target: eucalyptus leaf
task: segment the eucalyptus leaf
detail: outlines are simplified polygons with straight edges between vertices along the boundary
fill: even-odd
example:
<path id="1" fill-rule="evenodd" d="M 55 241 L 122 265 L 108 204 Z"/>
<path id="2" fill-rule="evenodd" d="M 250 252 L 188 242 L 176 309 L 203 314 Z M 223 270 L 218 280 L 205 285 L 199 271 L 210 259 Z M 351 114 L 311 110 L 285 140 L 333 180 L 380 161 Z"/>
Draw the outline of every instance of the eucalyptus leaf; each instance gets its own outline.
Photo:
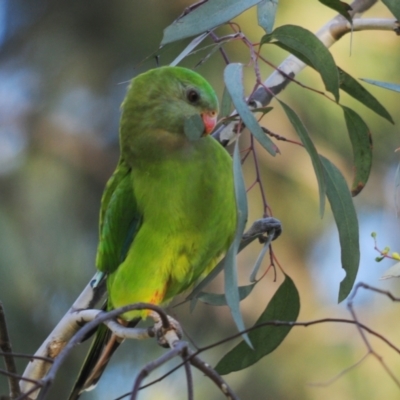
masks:
<path id="1" fill-rule="evenodd" d="M 396 84 L 387 82 L 383 82 L 369 79 L 361 78 L 361 80 L 366 82 L 383 88 L 386 89 L 398 92 L 400 92 L 400 84 Z"/>
<path id="2" fill-rule="evenodd" d="M 230 115 L 232 108 L 232 103 L 231 98 L 229 94 L 229 92 L 225 85 L 221 102 L 220 111 L 220 117 L 223 118 L 227 117 Z"/>
<path id="3" fill-rule="evenodd" d="M 161 45 L 163 46 L 169 43 L 193 36 L 201 34 L 229 21 L 263 0 L 209 0 L 203 4 L 202 4 L 174 22 L 165 29 Z"/>
<path id="4" fill-rule="evenodd" d="M 398 0 L 382 0 L 382 1 L 386 6 L 393 14 L 398 21 L 400 21 L 400 1 Z"/>
<path id="5" fill-rule="evenodd" d="M 391 116 L 388 112 L 376 98 L 369 92 L 355 79 L 350 75 L 340 68 L 338 67 L 340 83 L 340 88 L 354 98 L 379 115 L 386 119 L 393 124 L 394 122 Z M 400 84 L 399 86 L 399 92 L 400 90 Z"/>
<path id="6" fill-rule="evenodd" d="M 240 310 L 240 300 L 238 288 L 237 267 L 236 257 L 238 252 L 247 220 L 248 211 L 247 206 L 247 200 L 245 184 L 243 178 L 241 166 L 241 160 L 238 143 L 236 141 L 233 158 L 233 170 L 235 186 L 235 193 L 237 209 L 237 227 L 235 237 L 226 255 L 224 265 L 224 271 L 225 279 L 224 284 L 226 301 L 231 311 L 232 316 L 239 331 L 243 331 L 245 328 L 242 316 Z M 243 337 L 247 344 L 251 347 L 251 343 L 246 333 L 243 333 Z"/>
<path id="7" fill-rule="evenodd" d="M 275 156 L 277 152 L 278 148 L 272 141 L 263 131 L 252 112 L 250 110 L 244 98 L 243 77 L 243 65 L 238 63 L 231 63 L 225 68 L 224 75 L 224 80 L 234 105 L 241 118 L 246 126 L 257 140 L 271 155 Z"/>
<path id="8" fill-rule="evenodd" d="M 341 173 L 329 160 L 322 156 L 320 157 L 326 173 L 327 191 L 327 195 L 338 230 L 341 250 L 341 260 L 342 268 L 345 270 L 346 274 L 340 285 L 338 300 L 340 302 L 346 298 L 350 293 L 352 289 L 357 275 L 360 259 L 359 236 L 359 229 L 357 216 L 349 189 L 348 188 L 346 182 Z"/>
<path id="9" fill-rule="evenodd" d="M 270 33 L 273 29 L 278 4 L 278 0 L 262 0 L 257 6 L 257 14 L 258 22 L 259 26 L 263 28 L 266 33 Z"/>
<path id="10" fill-rule="evenodd" d="M 255 221 L 247 232 L 242 237 L 238 251 L 239 252 L 246 247 L 256 239 L 265 239 L 265 236 L 274 233 L 274 239 L 280 235 L 282 231 L 282 227 L 280 221 L 272 217 L 267 217 Z M 195 287 L 185 300 L 191 300 L 191 310 L 193 310 L 198 297 L 206 286 L 224 269 L 225 259 L 224 257 L 211 272 L 199 283 Z"/>
<path id="11" fill-rule="evenodd" d="M 215 306 L 223 306 L 227 305 L 225 294 L 219 294 L 213 293 L 201 292 L 198 296 L 197 298 L 204 303 Z M 245 286 L 241 286 L 238 288 L 239 296 L 240 301 L 244 300 L 252 291 L 255 286 L 258 283 L 256 282 L 253 283 Z"/>
<path id="12" fill-rule="evenodd" d="M 273 326 L 273 321 L 296 321 L 300 310 L 300 301 L 297 289 L 289 276 L 285 275 L 285 280 L 280 286 L 254 326 L 255 327 L 264 323 L 271 322 L 270 325 L 261 326 L 249 332 L 249 337 L 255 349 L 249 348 L 244 341 L 241 342 L 229 352 L 220 360 L 215 369 L 219 374 L 223 375 L 249 367 L 274 350 L 278 347 L 290 331 L 292 327 L 288 325 L 277 324 L 277 326 Z"/>
<path id="13" fill-rule="evenodd" d="M 277 28 L 270 34 L 262 36 L 261 44 L 270 43 L 274 44 L 290 52 L 304 62 L 312 67 L 319 72 L 324 83 L 326 90 L 332 93 L 337 101 L 339 100 L 339 80 L 338 71 L 331 53 L 313 33 L 299 26 L 291 25 L 285 25 Z"/>
<path id="14" fill-rule="evenodd" d="M 347 128 L 352 145 L 353 153 L 353 159 L 355 175 L 354 175 L 352 187 L 352 195 L 355 196 L 360 193 L 365 186 L 369 178 L 372 165 L 372 138 L 368 127 L 359 115 L 353 110 L 342 105 Z"/>
<path id="15" fill-rule="evenodd" d="M 352 23 L 352 19 L 350 13 L 349 15 L 349 11 L 353 9 L 352 8 L 349 4 L 339 0 L 319 0 L 319 2 L 336 11 L 339 13 L 351 23 Z"/>
<path id="16" fill-rule="evenodd" d="M 185 48 L 170 64 L 170 66 L 176 66 L 189 54 L 207 37 L 209 33 L 205 32 L 192 40 Z"/>
<path id="17" fill-rule="evenodd" d="M 326 185 L 325 178 L 324 169 L 321 163 L 319 156 L 315 147 L 309 136 L 308 132 L 300 119 L 294 111 L 286 104 L 279 100 L 278 101 L 282 106 L 287 116 L 295 129 L 301 140 L 311 159 L 317 179 L 318 183 L 319 191 L 319 204 L 320 216 L 322 217 L 324 213 L 325 203 Z"/>
<path id="18" fill-rule="evenodd" d="M 263 247 L 260 253 L 259 254 L 257 259 L 254 265 L 251 273 L 249 278 L 250 282 L 256 282 L 256 277 L 262 262 L 266 253 L 269 248 L 270 244 L 273 239 L 273 235 L 269 236 L 267 241 L 265 242 Z"/>

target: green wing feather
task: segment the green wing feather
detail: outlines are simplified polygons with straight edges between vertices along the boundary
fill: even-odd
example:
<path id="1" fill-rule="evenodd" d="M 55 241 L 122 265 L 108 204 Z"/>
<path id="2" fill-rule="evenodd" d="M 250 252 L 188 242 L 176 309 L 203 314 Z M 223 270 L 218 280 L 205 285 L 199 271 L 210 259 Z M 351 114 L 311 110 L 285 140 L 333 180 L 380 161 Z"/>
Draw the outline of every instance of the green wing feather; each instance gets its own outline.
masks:
<path id="1" fill-rule="evenodd" d="M 107 274 L 112 273 L 125 258 L 128 250 L 141 223 L 141 217 L 137 210 L 136 203 L 133 194 L 132 182 L 130 169 L 121 158 L 115 171 L 107 183 L 101 201 L 100 217 L 99 242 L 96 261 L 97 268 Z M 79 398 L 82 391 L 87 390 L 96 385 L 102 374 L 109 360 L 122 341 L 115 336 L 105 325 L 100 325 L 96 331 L 95 337 L 68 400 L 75 400 Z M 139 319 L 131 322 L 129 326 L 135 326 Z M 108 309 L 108 303 L 103 309 Z"/>
<path id="2" fill-rule="evenodd" d="M 121 158 L 115 172 L 109 180 L 107 184 L 101 201 L 99 242 L 96 260 L 96 265 L 99 270 L 108 274 L 114 272 L 125 258 L 128 250 L 141 223 L 141 216 L 137 209 L 136 202 L 133 193 L 131 171 L 122 158 Z"/>

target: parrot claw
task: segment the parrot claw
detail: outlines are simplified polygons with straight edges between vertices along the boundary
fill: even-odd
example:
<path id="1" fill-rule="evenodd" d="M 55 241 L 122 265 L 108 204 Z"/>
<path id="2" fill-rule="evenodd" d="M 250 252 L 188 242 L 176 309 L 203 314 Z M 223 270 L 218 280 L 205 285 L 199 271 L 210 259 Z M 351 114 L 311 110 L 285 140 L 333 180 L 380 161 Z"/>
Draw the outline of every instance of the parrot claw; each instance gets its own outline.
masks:
<path id="1" fill-rule="evenodd" d="M 282 231 L 282 226 L 280 221 L 275 218 L 271 217 L 266 217 L 255 221 L 248 231 L 243 235 L 243 241 L 254 237 L 258 237 L 260 243 L 265 243 L 268 239 L 271 234 L 273 235 L 273 240 L 277 239 L 281 235 Z"/>
<path id="2" fill-rule="evenodd" d="M 169 316 L 167 316 L 169 323 L 169 327 L 167 328 L 163 327 L 162 321 L 157 313 L 150 313 L 149 317 L 152 317 L 155 322 L 154 327 L 154 333 L 156 338 L 159 345 L 166 348 L 173 348 L 175 343 L 180 340 L 183 336 L 183 331 L 179 322 L 173 318 Z"/>

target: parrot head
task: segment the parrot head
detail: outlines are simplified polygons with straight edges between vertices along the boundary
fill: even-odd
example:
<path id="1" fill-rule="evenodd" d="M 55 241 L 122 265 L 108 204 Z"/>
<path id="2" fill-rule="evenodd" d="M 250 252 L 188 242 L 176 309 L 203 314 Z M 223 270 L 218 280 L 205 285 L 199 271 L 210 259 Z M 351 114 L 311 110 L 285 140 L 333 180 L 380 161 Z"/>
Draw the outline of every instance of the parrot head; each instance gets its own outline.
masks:
<path id="1" fill-rule="evenodd" d="M 145 146 L 172 148 L 187 141 L 184 130 L 185 120 L 194 116 L 199 116 L 203 122 L 204 128 L 203 135 L 208 135 L 212 131 L 216 124 L 218 112 L 218 99 L 211 85 L 201 76 L 195 72 L 185 68 L 167 66 L 154 69 L 139 75 L 132 80 L 123 104 L 120 128 L 120 139 L 122 151 L 128 151 L 134 155 L 140 154 Z"/>

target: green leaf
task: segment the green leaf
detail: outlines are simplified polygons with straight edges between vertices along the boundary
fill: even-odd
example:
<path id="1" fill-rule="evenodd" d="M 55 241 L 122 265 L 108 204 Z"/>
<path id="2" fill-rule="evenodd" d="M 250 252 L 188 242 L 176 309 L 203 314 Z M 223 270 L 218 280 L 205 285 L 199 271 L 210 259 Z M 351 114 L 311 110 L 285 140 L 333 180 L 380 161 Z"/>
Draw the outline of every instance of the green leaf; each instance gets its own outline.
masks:
<path id="1" fill-rule="evenodd" d="M 340 84 L 340 88 L 354 98 L 379 115 L 386 119 L 390 122 L 394 124 L 394 122 L 391 116 L 388 112 L 376 98 L 369 92 L 355 79 L 344 71 L 338 67 Z"/>
<path id="2" fill-rule="evenodd" d="M 324 83 L 326 90 L 332 93 L 337 101 L 339 100 L 339 82 L 338 71 L 333 58 L 330 52 L 314 34 L 307 30 L 301 27 L 293 25 L 285 25 L 275 29 L 271 34 L 265 35 L 261 40 L 261 44 L 270 43 L 277 45 L 291 53 L 307 64 L 310 65 L 319 72 Z"/>
<path id="3" fill-rule="evenodd" d="M 269 233 L 277 228 L 280 232 L 282 228 L 280 222 L 274 218 L 269 217 L 256 220 L 246 234 L 242 236 L 239 247 L 238 252 L 242 250 L 255 240 L 261 238 L 265 239 L 265 236 L 271 234 Z M 223 270 L 225 262 L 225 256 L 210 273 L 199 283 L 196 286 L 192 291 L 187 297 L 186 300 L 191 300 L 191 309 L 192 311 L 196 303 L 196 300 L 200 295 L 205 287 Z"/>
<path id="4" fill-rule="evenodd" d="M 218 373 L 223 375 L 246 368 L 255 363 L 278 347 L 287 335 L 291 329 L 291 325 L 282 325 L 274 326 L 271 324 L 254 329 L 249 333 L 249 337 L 255 349 L 251 349 L 242 341 L 221 359 L 215 368 Z M 300 310 L 300 299 L 296 288 L 289 276 L 285 275 L 285 279 L 276 292 L 266 308 L 261 315 L 254 326 L 273 321 L 296 321 Z"/>
<path id="5" fill-rule="evenodd" d="M 278 0 L 263 0 L 257 5 L 257 9 L 258 25 L 263 28 L 266 33 L 270 33 L 272 31 L 275 20 L 275 17 L 278 4 Z"/>
<path id="6" fill-rule="evenodd" d="M 275 156 L 277 151 L 277 147 L 267 135 L 263 131 L 252 112 L 250 110 L 244 98 L 243 77 L 243 65 L 238 63 L 232 63 L 227 66 L 224 71 L 224 80 L 234 105 L 243 121 L 246 126 L 263 147 L 272 155 Z"/>
<path id="7" fill-rule="evenodd" d="M 227 305 L 225 294 L 217 294 L 213 293 L 201 292 L 197 298 L 201 301 L 207 304 L 215 306 L 223 306 Z M 244 286 L 240 286 L 238 289 L 240 302 L 244 299 L 250 294 L 257 282 Z"/>
<path id="8" fill-rule="evenodd" d="M 330 203 L 333 214 L 338 230 L 341 249 L 341 260 L 342 268 L 345 270 L 346 274 L 340 285 L 338 300 L 340 302 L 346 298 L 352 290 L 358 270 L 360 258 L 359 239 L 359 231 L 357 215 L 354 206 L 349 189 L 348 188 L 346 182 L 341 173 L 329 160 L 320 155 L 326 173 L 327 191 L 327 196 Z"/>
<path id="9" fill-rule="evenodd" d="M 399 0 L 382 0 L 382 1 L 386 6 L 393 14 L 398 21 L 400 21 L 400 4 Z"/>
<path id="10" fill-rule="evenodd" d="M 319 0 L 321 3 L 334 10 L 338 12 L 352 24 L 352 20 L 351 16 L 348 11 L 352 10 L 352 7 L 348 4 L 339 0 Z"/>
<path id="11" fill-rule="evenodd" d="M 177 65 L 190 53 L 208 36 L 208 32 L 206 32 L 193 39 L 185 48 L 170 64 L 170 66 L 175 66 Z"/>
<path id="12" fill-rule="evenodd" d="M 245 184 L 243 178 L 241 166 L 241 159 L 239 150 L 238 140 L 235 145 L 233 160 L 233 170 L 235 186 L 235 195 L 236 199 L 238 220 L 235 238 L 228 251 L 225 257 L 224 268 L 225 282 L 224 280 L 225 295 L 227 303 L 231 311 L 232 316 L 239 331 L 243 331 L 245 328 L 240 310 L 240 301 L 238 288 L 237 269 L 237 262 L 236 258 L 239 248 L 247 220 L 248 211 L 247 206 L 247 200 Z M 248 345 L 252 346 L 246 333 L 242 335 Z"/>
<path id="13" fill-rule="evenodd" d="M 324 170 L 320 160 L 319 156 L 315 147 L 309 136 L 308 132 L 300 119 L 297 115 L 289 106 L 282 102 L 283 101 L 278 100 L 296 131 L 300 138 L 305 148 L 310 156 L 317 179 L 318 183 L 319 191 L 319 202 L 320 216 L 322 217 L 324 213 L 325 203 L 326 184 Z"/>
<path id="14" fill-rule="evenodd" d="M 193 36 L 209 31 L 220 25 L 229 21 L 242 13 L 246 10 L 263 0 L 209 0 L 191 11 L 187 14 L 175 21 L 165 29 L 161 45 L 163 46 L 169 43 Z"/>
<path id="15" fill-rule="evenodd" d="M 249 278 L 250 282 L 256 282 L 256 277 L 259 269 L 266 253 L 269 248 L 271 242 L 273 238 L 271 235 L 265 243 L 254 265 L 251 273 Z"/>
<path id="16" fill-rule="evenodd" d="M 400 85 L 398 84 L 391 83 L 387 82 L 383 82 L 374 80 L 366 79 L 361 78 L 361 80 L 374 85 L 390 90 L 398 92 L 400 92 Z"/>
<path id="17" fill-rule="evenodd" d="M 220 109 L 220 117 L 223 118 L 224 118 L 230 115 L 232 108 L 232 103 L 231 98 L 228 91 L 226 87 L 225 86 L 223 93 Z"/>
<path id="18" fill-rule="evenodd" d="M 200 139 L 204 132 L 205 127 L 202 119 L 199 114 L 195 114 L 185 119 L 184 124 L 184 131 L 187 138 L 191 141 L 196 141 Z"/>
<path id="19" fill-rule="evenodd" d="M 352 187 L 352 195 L 355 196 L 360 193 L 367 183 L 369 177 L 372 164 L 372 138 L 368 127 L 362 119 L 356 112 L 349 108 L 342 106 L 347 128 L 352 145 L 353 153 L 353 158 L 355 175 L 354 175 Z"/>

